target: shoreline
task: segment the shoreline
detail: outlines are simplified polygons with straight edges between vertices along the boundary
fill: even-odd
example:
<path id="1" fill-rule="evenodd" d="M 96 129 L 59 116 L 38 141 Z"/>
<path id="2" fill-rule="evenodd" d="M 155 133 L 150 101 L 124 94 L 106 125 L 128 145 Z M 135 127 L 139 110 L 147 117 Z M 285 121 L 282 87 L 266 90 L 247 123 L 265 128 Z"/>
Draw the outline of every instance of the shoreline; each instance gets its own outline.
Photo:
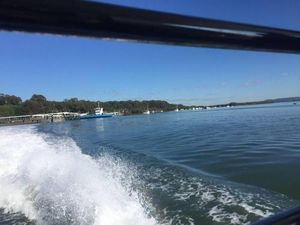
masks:
<path id="1" fill-rule="evenodd" d="M 26 115 L 18 116 L 0 117 L 0 127 L 3 126 L 28 125 L 33 124 L 47 123 L 51 123 L 62 122 L 73 120 L 80 120 L 79 115 L 79 113 L 63 112 L 64 113 L 46 114 L 42 114 Z M 270 105 L 276 104 L 287 104 L 287 106 L 291 106 L 293 105 L 295 106 L 300 105 L 300 101 L 296 101 L 294 102 L 275 102 L 252 104 L 246 104 L 230 106 L 228 104 L 224 106 L 209 106 L 201 108 L 195 109 L 196 108 L 191 108 L 182 110 L 178 110 L 181 112 L 182 111 L 209 111 L 219 109 L 241 109 L 245 107 L 257 106 L 261 106 L 265 105 L 266 107 Z M 144 115 L 147 116 L 143 113 L 135 113 L 137 114 L 133 114 L 121 115 L 124 116 Z M 150 113 L 153 114 L 159 114 L 163 112 L 156 112 L 154 113 Z M 170 110 L 172 111 L 163 111 L 166 112 L 178 112 L 176 111 Z"/>

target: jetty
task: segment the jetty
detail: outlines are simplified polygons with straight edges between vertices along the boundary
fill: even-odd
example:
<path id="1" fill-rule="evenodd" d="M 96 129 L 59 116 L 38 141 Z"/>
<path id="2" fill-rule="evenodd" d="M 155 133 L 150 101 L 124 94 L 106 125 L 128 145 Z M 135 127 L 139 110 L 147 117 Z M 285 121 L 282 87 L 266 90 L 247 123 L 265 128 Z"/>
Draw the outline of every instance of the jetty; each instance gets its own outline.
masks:
<path id="1" fill-rule="evenodd" d="M 76 120 L 80 118 L 80 114 L 79 113 L 67 112 L 60 112 L 56 113 L 38 114 L 28 115 L 12 116 L 4 117 L 0 117 L 0 125 L 11 125 L 30 124 L 40 123 L 57 122 L 62 122 L 68 120 Z"/>

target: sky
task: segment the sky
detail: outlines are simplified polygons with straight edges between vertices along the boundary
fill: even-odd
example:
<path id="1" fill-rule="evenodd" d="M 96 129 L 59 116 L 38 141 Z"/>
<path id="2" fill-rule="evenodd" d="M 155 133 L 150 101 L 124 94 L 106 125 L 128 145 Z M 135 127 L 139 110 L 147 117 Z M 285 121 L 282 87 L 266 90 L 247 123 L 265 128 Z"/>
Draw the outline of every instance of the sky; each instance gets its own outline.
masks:
<path id="1" fill-rule="evenodd" d="M 300 96 L 300 55 L 293 54 L 273 53 L 174 46 L 123 42 L 74 37 L 67 37 L 52 35 L 40 35 L 15 32 L 0 32 L 0 93 L 19 95 L 24 100 L 30 98 L 35 93 L 44 95 L 50 100 L 62 100 L 74 97 L 84 99 L 105 101 L 114 100 L 146 100 L 153 99 L 166 100 L 172 103 L 180 103 L 188 105 L 202 105 L 259 100 L 282 97 Z M 250 1 L 230 0 L 134 0 L 107 0 L 103 2 L 195 16 L 290 29 L 300 31 L 300 0 L 254 0 Z"/>

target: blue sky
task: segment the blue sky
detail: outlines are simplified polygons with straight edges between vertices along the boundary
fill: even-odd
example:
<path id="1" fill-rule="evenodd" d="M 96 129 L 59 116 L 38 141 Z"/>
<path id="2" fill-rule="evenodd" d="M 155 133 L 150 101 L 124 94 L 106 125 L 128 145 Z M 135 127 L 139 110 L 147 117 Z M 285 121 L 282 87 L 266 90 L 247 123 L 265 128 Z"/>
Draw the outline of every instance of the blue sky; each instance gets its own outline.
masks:
<path id="1" fill-rule="evenodd" d="M 48 35 L 38 35 L 19 33 L 0 32 L 0 93 L 15 94 L 27 100 L 34 93 L 44 94 L 49 100 L 62 100 L 66 98 L 77 97 L 81 99 L 99 100 L 106 101 L 110 100 L 145 99 L 160 99 L 175 103 L 192 104 L 210 104 L 234 101 L 244 101 L 293 96 L 300 96 L 300 55 L 227 50 L 130 43 L 98 40 L 94 39 Z M 104 2 L 190 15 L 291 29 L 300 30 L 300 0 L 254 0 L 250 1 L 230 0 L 191 0 L 187 1 L 179 0 L 121 0 L 106 1 Z"/>

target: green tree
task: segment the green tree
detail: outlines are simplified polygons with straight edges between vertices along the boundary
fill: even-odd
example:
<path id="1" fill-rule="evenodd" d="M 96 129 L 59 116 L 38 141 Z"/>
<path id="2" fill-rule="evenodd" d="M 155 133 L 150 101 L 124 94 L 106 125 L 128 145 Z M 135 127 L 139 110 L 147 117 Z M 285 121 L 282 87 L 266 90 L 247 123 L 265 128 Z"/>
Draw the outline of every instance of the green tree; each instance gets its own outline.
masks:
<path id="1" fill-rule="evenodd" d="M 14 95 L 10 95 L 0 94 L 0 105 L 10 104 L 13 105 L 17 105 L 22 103 L 22 99 L 21 98 Z"/>
<path id="2" fill-rule="evenodd" d="M 42 96 L 44 95 L 37 94 L 33 94 L 30 100 L 33 101 L 34 101 L 38 102 L 43 103 L 47 101 L 46 97 Z"/>

